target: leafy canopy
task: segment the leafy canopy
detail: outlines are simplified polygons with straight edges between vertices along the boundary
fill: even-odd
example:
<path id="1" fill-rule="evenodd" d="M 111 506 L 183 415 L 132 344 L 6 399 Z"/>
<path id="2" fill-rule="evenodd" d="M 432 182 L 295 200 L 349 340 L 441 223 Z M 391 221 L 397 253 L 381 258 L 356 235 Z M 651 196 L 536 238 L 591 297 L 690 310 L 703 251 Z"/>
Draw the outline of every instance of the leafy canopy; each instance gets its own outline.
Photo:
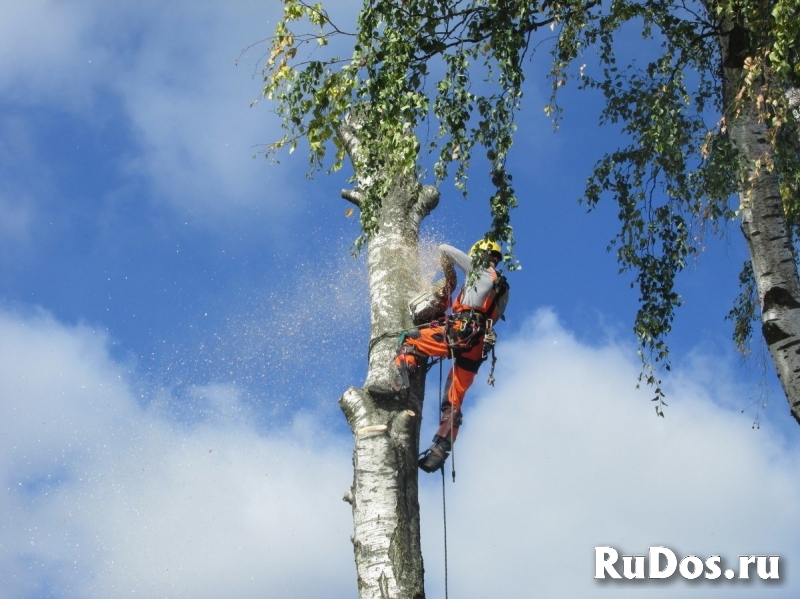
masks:
<path id="1" fill-rule="evenodd" d="M 755 105 L 768 131 L 773 153 L 763 157 L 763 168 L 778 170 L 787 217 L 797 233 L 799 167 L 796 118 L 786 92 L 797 84 L 800 67 L 797 45 L 798 20 L 787 15 L 797 15 L 798 0 L 708 0 L 704 2 L 615 0 L 596 12 L 586 13 L 583 19 L 565 22 L 554 55 L 554 90 L 571 74 L 581 88 L 601 91 L 606 101 L 600 123 L 620 124 L 630 143 L 602 156 L 587 183 L 584 200 L 592 208 L 604 197 L 611 196 L 619 206 L 620 229 L 613 242 L 622 271 L 633 271 L 641 300 L 634 327 L 641 344 L 647 382 L 656 386 L 657 413 L 664 398 L 651 366 L 660 362 L 669 370 L 667 337 L 681 299 L 675 290 L 675 278 L 694 255 L 703 249 L 708 231 L 719 233 L 718 223 L 737 218 L 739 206 L 730 204 L 731 195 L 747 187 L 742 162 L 728 134 L 729 125 L 747 105 Z M 752 270 L 748 261 L 739 278 L 743 289 L 728 317 L 734 321 L 734 339 L 739 349 L 746 352 L 758 310 Z M 639 27 L 643 39 L 650 40 L 654 58 L 618 64 L 617 47 L 623 26 Z M 588 48 L 595 48 L 600 74 L 591 77 L 584 68 L 575 69 L 575 63 L 586 56 Z M 719 42 L 730 42 L 731 54 L 724 65 Z"/>
<path id="2" fill-rule="evenodd" d="M 495 191 L 490 199 L 492 227 L 487 237 L 513 243 L 510 215 L 517 202 L 506 160 L 512 145 L 532 36 L 541 28 L 552 43 L 551 100 L 543 109 L 557 121 L 563 116 L 557 98 L 571 79 L 581 88 L 602 93 L 605 100 L 600 123 L 619 125 L 628 142 L 600 158 L 587 182 L 583 200 L 592 209 L 605 197 L 617 202 L 620 228 L 608 249 L 615 248 L 621 272 L 631 272 L 641 297 L 633 329 L 640 340 L 645 380 L 656 387 L 657 413 L 664 403 L 653 366 L 669 367 L 666 339 L 681 299 L 675 288 L 676 277 L 704 245 L 707 235 L 722 232 L 721 223 L 736 218 L 738 207 L 729 200 L 742 187 L 740 159 L 728 135 L 728 125 L 746 103 L 754 103 L 768 128 L 773 150 L 763 165 L 779 172 L 787 216 L 796 233 L 800 221 L 797 104 L 792 108 L 791 93 L 800 78 L 798 0 L 611 0 L 607 2 L 580 0 L 365 0 L 354 34 L 338 30 L 323 7 L 296 0 L 284 0 L 284 17 L 276 28 L 264 74 L 264 95 L 274 102 L 286 132 L 283 138 L 268 148 L 268 154 L 307 139 L 312 172 L 324 165 L 328 148 L 336 149 L 329 169 L 341 167 L 345 152 L 336 127 L 355 107 L 362 107 L 364 160 L 359 169 L 365 196 L 361 216 L 366 238 L 377 229 L 376 209 L 392 177 L 417 175 L 418 134 L 425 122 L 434 122 L 436 131 L 427 148 L 438 153 L 433 174 L 441 181 L 452 171 L 457 186 L 467 195 L 467 171 L 476 150 L 484 149 Z M 731 312 L 737 345 L 745 349 L 757 310 L 748 263 L 739 278 L 745 289 Z M 724 97 L 720 38 L 737 41 L 733 65 L 724 65 L 740 74 L 735 97 Z M 618 61 L 619 39 L 627 39 L 631 28 L 637 28 L 651 57 Z M 341 35 L 352 39 L 351 56 L 318 58 L 304 46 L 324 46 Z M 313 32 L 295 33 L 301 22 L 313 25 Z"/>
<path id="3" fill-rule="evenodd" d="M 449 2 L 438 0 L 367 0 L 359 15 L 356 33 L 341 32 L 321 4 L 311 5 L 298 0 L 284 0 L 284 18 L 277 24 L 264 74 L 264 95 L 274 102 L 286 134 L 267 149 L 268 155 L 286 146 L 293 151 L 302 137 L 308 141 L 311 171 L 324 167 L 329 148 L 336 149 L 328 169 L 340 169 L 346 152 L 337 134 L 337 125 L 359 106 L 363 157 L 357 169 L 366 198 L 361 207 L 361 225 L 368 238 L 378 227 L 377 208 L 391 180 L 417 174 L 418 143 L 416 136 L 424 123 L 434 123 L 435 131 L 426 148 L 437 156 L 433 170 L 438 182 L 453 174 L 456 186 L 467 196 L 467 173 L 474 154 L 481 147 L 490 166 L 490 176 L 494 191 L 489 199 L 493 225 L 486 237 L 514 246 L 510 215 L 518 202 L 506 164 L 516 128 L 514 122 L 522 98 L 523 66 L 532 34 L 542 26 L 555 23 L 556 11 L 528 2 L 500 0 L 476 0 Z M 345 58 L 333 55 L 318 59 L 306 46 L 326 46 L 340 35 L 352 38 L 352 54 Z M 308 22 L 316 28 L 313 33 L 296 32 Z"/>

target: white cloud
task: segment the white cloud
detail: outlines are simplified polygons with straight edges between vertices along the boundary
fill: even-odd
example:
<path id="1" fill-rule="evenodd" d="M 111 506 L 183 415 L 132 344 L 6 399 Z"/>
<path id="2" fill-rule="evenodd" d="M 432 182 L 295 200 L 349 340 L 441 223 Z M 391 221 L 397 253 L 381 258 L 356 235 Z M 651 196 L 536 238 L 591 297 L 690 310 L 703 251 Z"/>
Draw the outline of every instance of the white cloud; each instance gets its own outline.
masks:
<path id="1" fill-rule="evenodd" d="M 281 9 L 280 5 L 259 2 L 239 3 L 233 11 L 229 5 L 187 2 L 177 5 L 178 10 L 147 13 L 146 33 L 130 59 L 124 76 L 116 79 L 114 88 L 123 102 L 142 152 L 131 161 L 130 168 L 147 176 L 154 182 L 158 191 L 183 215 L 190 215 L 209 225 L 241 221 L 241 212 L 251 213 L 259 208 L 269 212 L 273 221 L 297 208 L 301 201 L 284 178 L 286 169 L 266 167 L 263 159 L 252 159 L 258 148 L 278 137 L 277 122 L 268 110 L 250 109 L 250 102 L 257 97 L 261 88 L 259 68 L 266 45 L 259 43 L 244 54 L 238 67 L 234 64 L 244 48 L 270 35 Z"/>
<path id="2" fill-rule="evenodd" d="M 800 447 L 772 430 L 751 431 L 750 421 L 715 393 L 744 392 L 725 380 L 725 364 L 719 364 L 715 383 L 700 385 L 680 372 L 669 394 L 666 420 L 655 417 L 647 391 L 635 392 L 636 366 L 619 346 L 587 347 L 562 328 L 551 312 L 539 312 L 522 333 L 500 345 L 496 389 L 485 390 L 485 372 L 479 374 L 456 451 L 457 483 L 447 487 L 451 593 L 459 597 L 536 596 L 567 598 L 603 596 L 671 597 L 697 594 L 706 597 L 752 596 L 755 586 L 764 597 L 796 597 L 798 586 L 787 571 L 800 557 L 800 511 L 791 498 L 799 494 Z M 790 580 L 779 587 L 736 583 L 602 584 L 594 581 L 594 546 L 613 545 L 624 555 L 646 555 L 649 546 L 666 545 L 680 555 L 721 555 L 724 563 L 736 565 L 739 555 L 767 554 L 783 556 L 783 575 Z M 426 507 L 429 589 L 441 584 L 441 481 L 426 481 Z"/>
<path id="3" fill-rule="evenodd" d="M 252 159 L 261 146 L 280 137 L 277 120 L 267 106 L 248 107 L 261 90 L 259 70 L 268 38 L 283 8 L 276 2 L 238 2 L 234 5 L 216 3 L 172 2 L 168 7 L 155 3 L 125 2 L 107 3 L 79 0 L 54 3 L 34 0 L 5 6 L 0 29 L 0 87 L 7 101 L 26 119 L 24 109 L 33 107 L 80 118 L 89 129 L 110 131 L 119 144 L 107 150 L 129 176 L 143 177 L 150 200 L 169 207 L 182 219 L 215 230 L 229 231 L 230 225 L 251 222 L 278 226 L 305 202 L 291 181 L 301 176 L 307 164 L 300 156 L 285 165 L 268 167 L 263 158 Z M 118 179 L 115 184 L 127 190 L 143 188 Z M 22 165 L 8 166 L 11 172 L 21 172 Z M 31 123 L 46 123 L 31 114 Z M 39 131 L 41 139 L 55 135 Z"/>
<path id="4" fill-rule="evenodd" d="M 108 597 L 130 594 L 173 597 L 354 596 L 350 511 L 340 498 L 351 482 L 349 440 L 333 438 L 308 413 L 277 429 L 258 430 L 233 386 L 219 383 L 189 390 L 203 415 L 194 425 L 176 420 L 170 409 L 169 389 L 157 396 L 137 396 L 136 370 L 110 359 L 105 338 L 86 326 L 64 326 L 45 314 L 0 313 L 0 422 L 2 486 L 0 490 L 0 596 L 43 596 Z M 594 581 L 593 546 L 611 545 L 628 554 L 645 554 L 649 545 L 667 545 L 680 554 L 720 555 L 728 562 L 749 553 L 781 555 L 783 575 L 800 556 L 796 537 L 800 512 L 794 505 L 800 456 L 797 445 L 766 429 L 751 431 L 748 420 L 714 396 L 717 383 L 679 374 L 665 421 L 654 416 L 646 395 L 632 390 L 636 368 L 623 349 L 612 344 L 590 347 L 575 340 L 549 312 L 541 312 L 519 334 L 501 341 L 497 389 L 487 389 L 483 370 L 471 394 L 457 451 L 458 483 L 447 487 L 450 593 L 458 597 L 541 596 L 561 598 L 630 595 L 652 597 L 695 595 L 718 597 L 758 594 L 770 597 L 796 596 L 797 584 L 791 577 L 782 585 L 726 583 L 601 585 Z M 423 531 L 429 597 L 442 594 L 441 478 L 438 474 L 422 479 Z M 432 396 L 422 428 L 425 441 L 434 429 Z"/>
<path id="5" fill-rule="evenodd" d="M 107 50 L 97 44 L 94 36 L 86 36 L 95 27 L 100 7 L 94 2 L 50 2 L 43 0 L 32 0 L 27 2 L 8 2 L 3 4 L 3 17 L 0 21 L 0 87 L 6 99 L 36 105 L 52 102 L 71 108 L 85 107 L 90 102 L 95 86 L 101 83 L 102 69 L 109 59 Z"/>
<path id="6" fill-rule="evenodd" d="M 55 596 L 112 597 L 128 594 L 195 598 L 228 596 L 233 588 L 239 597 L 261 597 L 266 593 L 284 597 L 305 597 L 350 588 L 354 577 L 341 574 L 350 571 L 349 511 L 340 498 L 350 482 L 348 449 L 319 430 L 313 435 L 271 430 L 269 436 L 248 424 L 247 413 L 238 403 L 235 391 L 220 385 L 194 391 L 198 398 L 206 398 L 212 417 L 193 427 L 177 423 L 157 400 L 143 408 L 126 383 L 124 369 L 109 359 L 103 337 L 84 326 L 64 327 L 43 314 L 25 317 L 4 313 L 0 317 L 0 390 L 3 488 L 0 499 L 3 539 L 0 543 L 0 596 L 25 596 L 50 584 Z M 307 576 L 307 564 L 316 563 L 314 578 Z"/>

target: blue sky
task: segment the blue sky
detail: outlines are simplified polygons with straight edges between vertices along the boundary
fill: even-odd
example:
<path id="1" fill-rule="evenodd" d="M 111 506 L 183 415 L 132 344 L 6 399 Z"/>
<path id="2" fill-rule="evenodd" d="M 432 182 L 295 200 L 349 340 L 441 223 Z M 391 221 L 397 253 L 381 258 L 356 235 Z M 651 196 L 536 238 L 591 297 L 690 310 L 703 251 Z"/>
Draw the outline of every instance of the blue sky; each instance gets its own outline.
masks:
<path id="1" fill-rule="evenodd" d="M 0 293 L 0 597 L 166 597 L 356 596 L 349 508 L 340 498 L 351 482 L 350 437 L 335 400 L 348 385 L 360 385 L 364 375 L 368 321 L 364 264 L 347 252 L 359 230 L 340 195 L 346 175 L 307 177 L 301 151 L 273 166 L 254 154 L 279 133 L 267 103 L 249 104 L 259 95 L 263 42 L 274 26 L 280 3 L 39 1 L 3 3 L 0 24 Z M 556 134 L 541 109 L 549 93 L 533 72 L 533 62 L 512 167 L 522 204 L 514 216 L 521 271 L 512 275 L 512 301 L 500 337 L 496 388 L 486 386 L 482 372 L 467 399 L 464 429 L 457 450 L 459 481 L 447 488 L 450 592 L 460 597 L 542 594 L 551 597 L 796 596 L 800 513 L 790 498 L 800 491 L 797 428 L 770 370 L 764 382 L 757 364 L 743 365 L 733 350 L 727 321 L 745 251 L 736 223 L 725 240 L 707 239 L 707 249 L 679 280 L 686 303 L 676 318 L 666 420 L 655 418 L 647 391 L 636 391 L 637 360 L 631 328 L 637 297 L 605 248 L 615 231 L 616 213 L 609 203 L 590 214 L 577 202 L 590 167 L 616 135 L 597 127 L 595 100 L 583 95 L 565 95 L 566 119 Z M 686 555 L 781 554 L 783 583 L 601 585 L 593 580 L 593 546 L 611 544 L 630 554 L 644 554 L 650 545 L 665 544 Z M 442 240 L 467 248 L 490 224 L 479 166 L 467 203 L 445 182 L 440 205 L 424 226 L 425 257 Z M 441 483 L 437 476 L 423 479 L 421 494 L 428 594 L 442 595 Z M 435 406 L 429 401 L 423 421 L 423 442 L 435 427 Z M 342 2 L 342 23 L 352 19 L 355 4 Z"/>

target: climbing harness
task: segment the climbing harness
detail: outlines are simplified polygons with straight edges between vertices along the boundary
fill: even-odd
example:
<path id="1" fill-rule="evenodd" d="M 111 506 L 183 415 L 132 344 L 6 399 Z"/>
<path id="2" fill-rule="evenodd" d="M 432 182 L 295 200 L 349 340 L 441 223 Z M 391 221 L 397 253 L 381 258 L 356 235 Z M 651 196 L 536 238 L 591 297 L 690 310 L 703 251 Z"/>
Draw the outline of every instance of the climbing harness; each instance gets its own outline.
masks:
<path id="1" fill-rule="evenodd" d="M 444 321 L 449 317 L 443 316 L 436 320 L 431 321 L 413 326 L 407 329 L 396 331 L 388 331 L 371 339 L 368 343 L 368 361 L 375 346 L 375 345 L 385 339 L 390 338 L 398 338 L 398 345 L 402 344 L 402 341 L 413 331 L 419 331 L 419 330 L 436 326 L 445 326 Z"/>
<path id="2" fill-rule="evenodd" d="M 490 386 L 494 386 L 495 380 L 494 374 L 497 358 L 495 352 L 497 337 L 494 327 L 494 320 L 486 318 L 484 314 L 473 309 L 455 314 L 444 316 L 432 321 L 414 326 L 405 330 L 384 333 L 370 340 L 368 344 L 368 361 L 375 345 L 384 339 L 395 337 L 398 350 L 403 347 L 403 342 L 409 337 L 411 332 L 433 327 L 442 327 L 444 331 L 444 339 L 448 349 L 448 359 L 454 359 L 462 352 L 473 348 L 483 334 L 482 362 L 486 360 L 491 353 L 491 367 L 487 382 Z M 417 352 L 412 349 L 408 351 L 421 358 L 427 359 L 431 357 Z M 444 357 L 440 357 L 427 364 L 427 372 L 434 365 Z"/>
<path id="3" fill-rule="evenodd" d="M 453 302 L 453 311 L 457 313 L 468 310 L 475 311 L 495 320 L 500 319 L 504 319 L 504 313 L 508 300 L 508 292 L 510 288 L 507 279 L 503 272 L 491 267 L 488 271 L 492 279 L 492 286 L 483 301 L 482 305 L 478 307 L 472 306 L 462 303 L 462 298 L 465 292 L 465 287 L 462 286 L 461 290 Z"/>
<path id="4" fill-rule="evenodd" d="M 485 316 L 480 312 L 473 310 L 467 310 L 452 315 L 448 320 L 446 324 L 445 335 L 445 339 L 452 353 L 467 351 L 476 345 L 485 326 L 486 320 Z"/>

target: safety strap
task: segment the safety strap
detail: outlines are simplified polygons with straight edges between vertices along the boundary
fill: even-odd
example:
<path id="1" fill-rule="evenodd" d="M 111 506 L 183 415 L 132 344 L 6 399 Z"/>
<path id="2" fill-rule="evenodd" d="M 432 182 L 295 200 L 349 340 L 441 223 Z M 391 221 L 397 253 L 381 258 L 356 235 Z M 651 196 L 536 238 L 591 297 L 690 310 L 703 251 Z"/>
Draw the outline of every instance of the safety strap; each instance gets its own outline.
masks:
<path id="1" fill-rule="evenodd" d="M 368 343 L 368 354 L 367 359 L 369 360 L 372 351 L 377 343 L 385 339 L 393 337 L 397 338 L 401 336 L 407 336 L 412 331 L 418 330 L 435 326 L 441 326 L 442 323 L 438 321 L 432 321 L 434 322 L 424 323 L 420 325 L 414 326 L 404 330 L 386 332 L 371 339 Z M 403 342 L 401 340 L 398 344 Z"/>
<path id="2" fill-rule="evenodd" d="M 447 529 L 445 479 L 444 466 L 441 467 L 442 477 L 443 520 L 444 540 L 444 563 L 445 585 L 445 599 L 448 599 L 448 559 L 447 536 Z M 439 375 L 439 411 L 441 412 L 443 401 L 443 372 L 442 361 L 440 358 L 439 362 L 440 366 Z M 452 458 L 452 472 L 453 482 L 455 482 L 455 470 L 454 461 L 455 457 L 454 448 L 454 444 L 452 441 L 452 423 L 451 421 L 450 443 L 450 447 Z M 453 411 L 451 408 L 451 419 Z"/>
<path id="3" fill-rule="evenodd" d="M 491 317 L 493 314 L 499 300 L 508 291 L 509 287 L 507 280 L 502 271 L 497 271 L 496 269 L 497 279 L 495 282 L 495 287 L 500 286 L 496 291 L 493 298 L 486 311 L 486 315 Z M 499 318 L 504 319 L 503 314 Z"/>
<path id="4" fill-rule="evenodd" d="M 449 438 L 450 451 L 451 459 L 452 479 L 454 483 L 456 474 L 455 469 L 455 452 L 453 434 L 454 436 L 453 423 L 455 412 L 451 404 L 449 419 L 450 417 Z M 438 408 L 441 415 L 443 404 L 443 369 L 442 358 L 438 361 L 440 366 L 439 373 L 439 403 Z M 444 469 L 442 466 L 442 471 L 444 474 Z"/>
<path id="5" fill-rule="evenodd" d="M 450 351 L 449 353 L 451 358 L 455 357 L 456 353 L 466 351 L 475 346 L 477 337 L 485 331 L 487 321 L 483 313 L 473 310 L 458 313 L 448 320 L 445 330 L 445 340 Z M 469 334 L 463 337 L 458 336 L 464 329 L 454 332 L 451 336 L 452 324 L 455 320 L 464 323 L 465 328 L 472 325 L 472 329 Z"/>

